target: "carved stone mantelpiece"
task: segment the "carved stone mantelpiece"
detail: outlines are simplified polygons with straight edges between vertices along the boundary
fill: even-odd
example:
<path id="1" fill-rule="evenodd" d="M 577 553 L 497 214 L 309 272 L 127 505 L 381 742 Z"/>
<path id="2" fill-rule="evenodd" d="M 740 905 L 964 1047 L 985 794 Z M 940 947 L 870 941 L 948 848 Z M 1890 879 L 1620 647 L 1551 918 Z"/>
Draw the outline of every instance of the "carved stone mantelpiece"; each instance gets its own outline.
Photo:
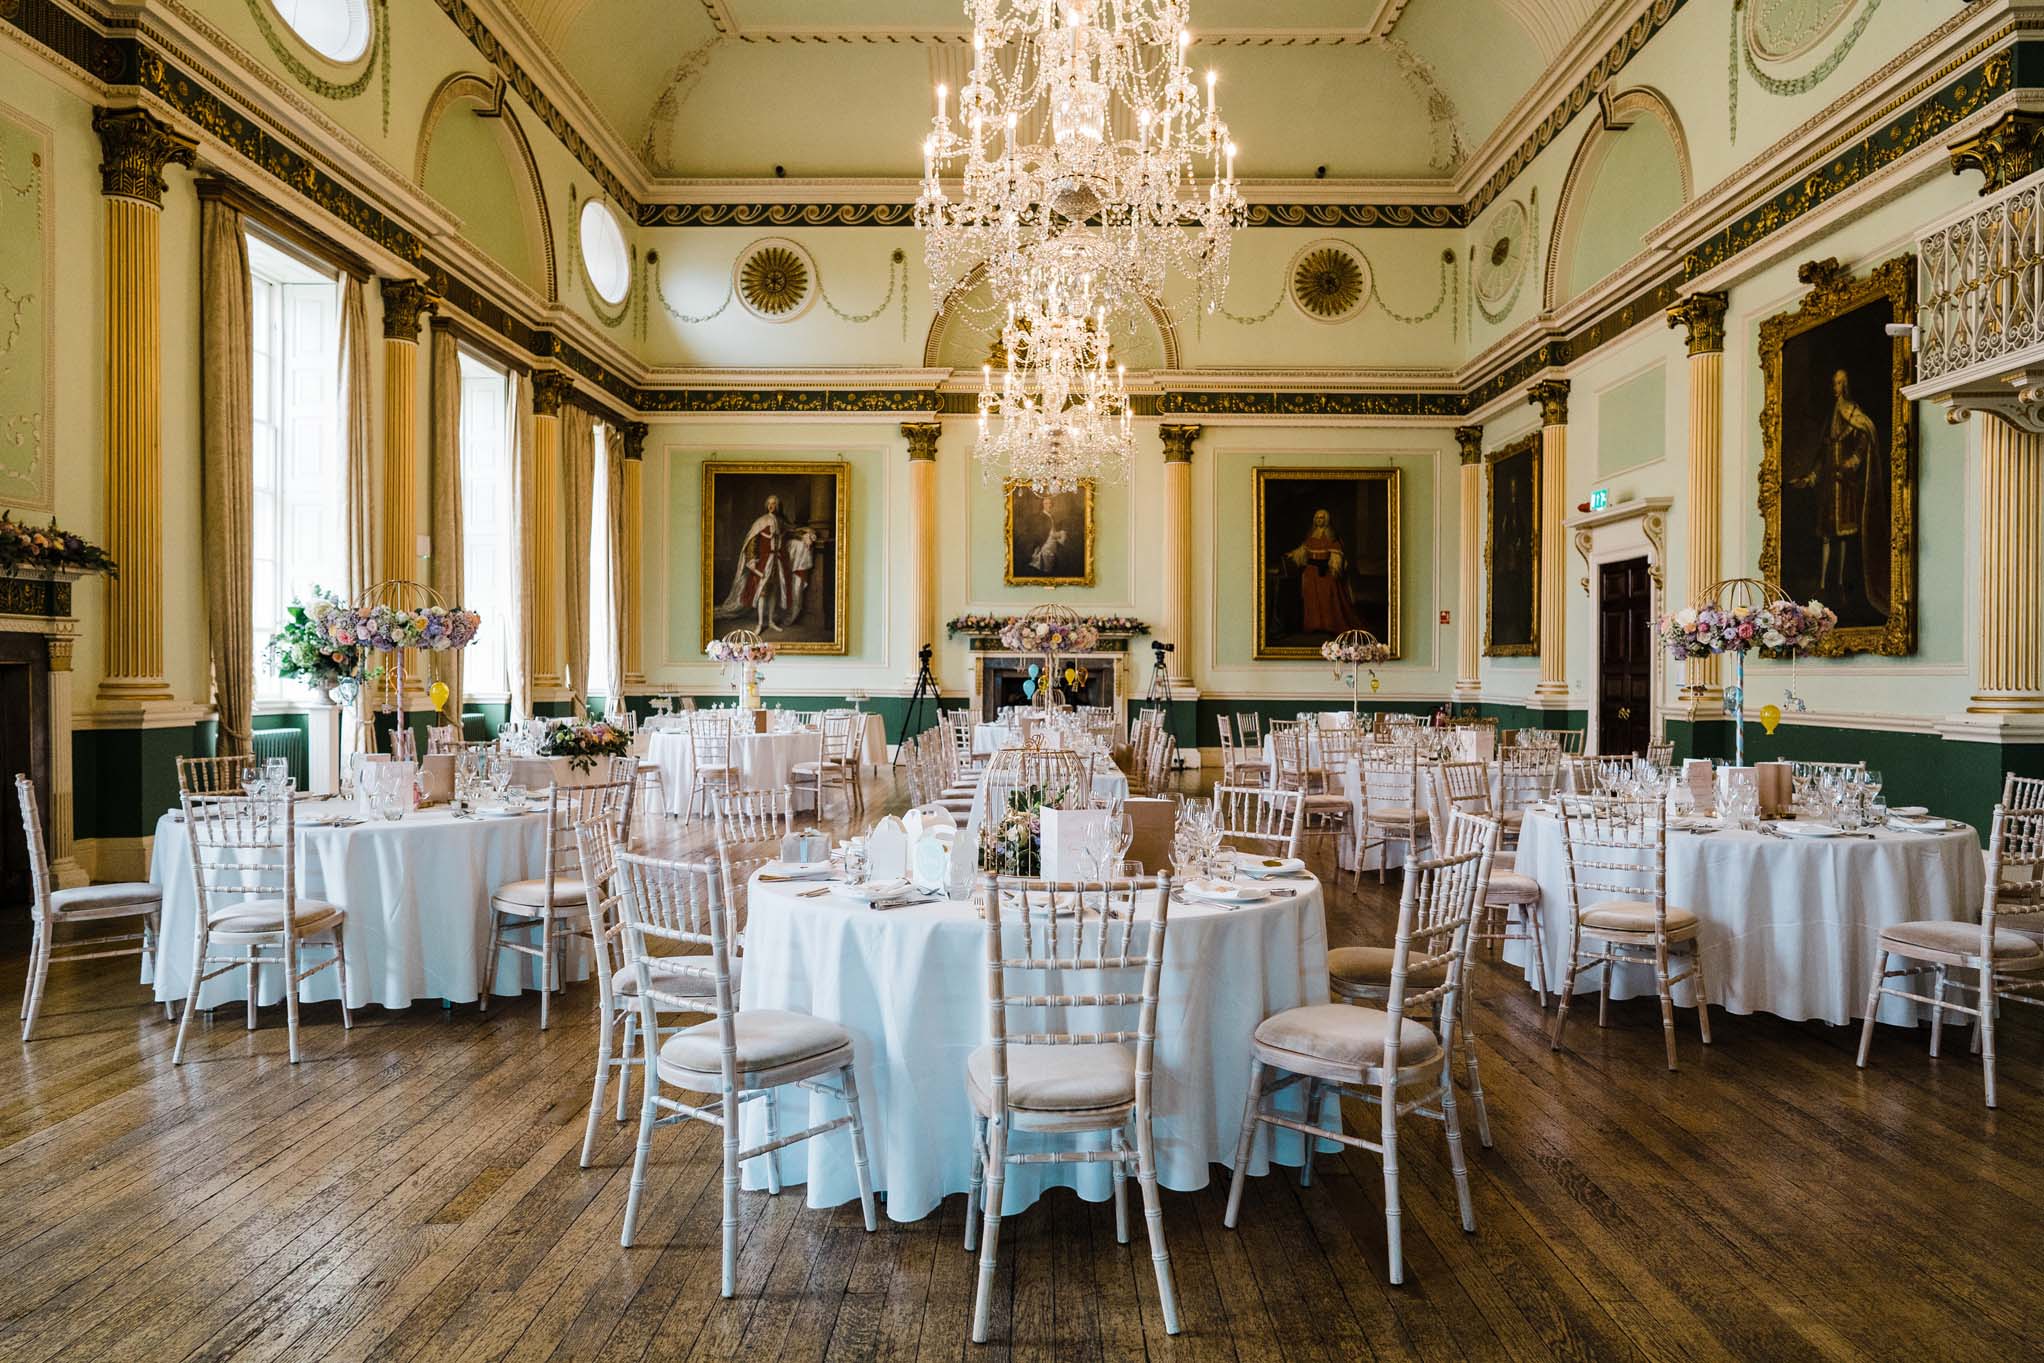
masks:
<path id="1" fill-rule="evenodd" d="M 46 751 L 48 755 L 36 777 L 47 825 L 51 872 L 59 888 L 85 884 L 90 877 L 74 856 L 75 785 L 72 755 L 74 674 L 72 663 L 79 624 L 68 612 L 70 582 L 37 575 L 0 578 L 0 633 L 10 636 L 41 635 L 42 660 L 47 668 L 46 698 L 39 724 L 45 732 L 31 736 L 31 749 Z M 44 605 L 59 588 L 64 595 L 65 614 L 46 610 Z M 25 588 L 35 601 L 20 601 L 6 593 Z M 33 608 L 23 613 L 21 605 L 30 604 Z"/>

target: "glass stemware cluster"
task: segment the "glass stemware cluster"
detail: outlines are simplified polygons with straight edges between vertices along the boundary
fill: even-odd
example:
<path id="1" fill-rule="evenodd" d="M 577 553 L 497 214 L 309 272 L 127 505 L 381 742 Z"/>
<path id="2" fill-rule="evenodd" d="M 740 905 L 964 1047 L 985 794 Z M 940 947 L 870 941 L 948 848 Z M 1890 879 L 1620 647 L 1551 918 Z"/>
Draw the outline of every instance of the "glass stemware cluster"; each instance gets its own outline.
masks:
<path id="1" fill-rule="evenodd" d="M 1184 797 L 1179 802 L 1174 831 L 1174 864 L 1182 874 L 1195 873 L 1202 878 L 1223 875 L 1232 870 L 1232 855 L 1226 847 L 1226 831 L 1212 800 L 1199 797 Z"/>
<path id="2" fill-rule="evenodd" d="M 1797 762 L 1791 764 L 1795 806 L 1799 815 L 1849 831 L 1885 825 L 1889 814 L 1882 772 L 1865 768 Z"/>

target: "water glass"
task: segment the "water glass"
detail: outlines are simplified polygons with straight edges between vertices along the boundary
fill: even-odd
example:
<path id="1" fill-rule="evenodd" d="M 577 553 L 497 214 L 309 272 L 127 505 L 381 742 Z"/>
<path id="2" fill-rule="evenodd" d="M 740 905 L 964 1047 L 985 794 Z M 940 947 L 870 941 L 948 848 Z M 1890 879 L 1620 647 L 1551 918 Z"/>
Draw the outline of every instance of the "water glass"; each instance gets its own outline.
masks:
<path id="1" fill-rule="evenodd" d="M 847 840 L 844 847 L 843 866 L 845 882 L 850 885 L 865 885 L 869 878 L 869 864 L 866 840 L 860 836 Z"/>

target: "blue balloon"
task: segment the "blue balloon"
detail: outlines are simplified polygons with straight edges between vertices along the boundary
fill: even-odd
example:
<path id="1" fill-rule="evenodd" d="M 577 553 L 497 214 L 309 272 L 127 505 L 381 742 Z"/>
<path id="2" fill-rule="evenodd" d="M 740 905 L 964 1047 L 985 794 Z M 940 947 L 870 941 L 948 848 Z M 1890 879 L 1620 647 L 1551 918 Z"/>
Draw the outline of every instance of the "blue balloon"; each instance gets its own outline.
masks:
<path id="1" fill-rule="evenodd" d="M 1037 678 L 1041 673 L 1041 665 L 1032 662 L 1027 669 L 1027 675 L 1032 679 Z"/>
<path id="2" fill-rule="evenodd" d="M 1037 683 L 1032 679 L 1023 681 L 1022 688 L 1025 698 L 1031 698 L 1032 700 L 1037 688 Z"/>

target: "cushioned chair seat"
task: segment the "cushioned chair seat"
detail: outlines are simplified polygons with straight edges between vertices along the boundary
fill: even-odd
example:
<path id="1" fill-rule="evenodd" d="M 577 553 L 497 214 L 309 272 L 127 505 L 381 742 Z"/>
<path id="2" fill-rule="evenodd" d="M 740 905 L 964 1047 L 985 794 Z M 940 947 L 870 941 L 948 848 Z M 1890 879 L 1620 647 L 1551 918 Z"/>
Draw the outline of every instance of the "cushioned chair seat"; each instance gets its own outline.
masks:
<path id="1" fill-rule="evenodd" d="M 1261 1047 L 1353 1069 L 1364 1069 L 1380 1065 L 1389 1031 L 1388 1012 L 1339 1002 L 1290 1009 L 1265 1019 L 1255 1030 L 1254 1041 Z M 1399 1062 L 1401 1069 L 1439 1056 L 1440 1043 L 1431 1029 L 1408 1016 L 1401 1020 Z M 1283 1065 L 1281 1056 L 1272 1059 Z"/>
<path id="2" fill-rule="evenodd" d="M 1982 943 L 1980 924 L 1954 921 L 1912 921 L 1893 925 L 1881 930 L 1880 940 L 1883 947 L 1920 948 L 1944 954 L 1978 957 Z M 1996 928 L 1993 955 L 1998 962 L 2044 956 L 2044 946 L 2035 939 L 2007 929 Z"/>
<path id="3" fill-rule="evenodd" d="M 848 765 L 838 761 L 826 759 L 821 761 L 800 762 L 791 765 L 790 770 L 794 775 L 843 774 L 850 770 Z"/>
<path id="4" fill-rule="evenodd" d="M 1651 934 L 1655 928 L 1653 906 L 1650 901 L 1633 901 L 1615 900 L 1596 904 L 1582 910 L 1579 916 L 1583 929 L 1639 934 Z M 1696 929 L 1699 921 L 1691 911 L 1670 905 L 1665 908 L 1666 928 L 1671 934 Z"/>
<path id="5" fill-rule="evenodd" d="M 546 881 L 542 878 L 510 882 L 496 888 L 492 895 L 492 900 L 505 908 L 539 910 L 546 903 Z M 553 903 L 557 906 L 582 904 L 586 898 L 586 887 L 580 879 L 557 878 L 554 887 Z"/>
<path id="6" fill-rule="evenodd" d="M 740 1010 L 733 1018 L 737 1070 L 742 1074 L 776 1069 L 843 1049 L 849 1050 L 853 1038 L 844 1028 L 833 1022 L 801 1013 L 776 1010 Z M 721 1037 L 718 1020 L 712 1019 L 675 1033 L 660 1047 L 660 1065 L 695 1075 L 717 1075 L 721 1068 Z"/>
<path id="7" fill-rule="evenodd" d="M 1540 887 L 1532 877 L 1513 872 L 1496 869 L 1495 862 L 1487 887 L 1486 902 L 1490 904 L 1516 904 L 1539 901 L 1541 895 Z"/>
<path id="8" fill-rule="evenodd" d="M 84 919 L 129 915 L 160 908 L 162 892 L 153 884 L 132 882 L 81 886 L 51 891 L 49 908 L 56 917 Z"/>
<path id="9" fill-rule="evenodd" d="M 1426 811 L 1415 811 L 1406 807 L 1372 806 L 1367 809 L 1367 818 L 1374 823 L 1409 824 L 1426 825 L 1430 820 Z"/>
<path id="10" fill-rule="evenodd" d="M 265 898 L 245 901 L 217 909 L 209 917 L 209 929 L 215 933 L 244 934 L 282 931 L 284 927 L 284 901 L 280 898 Z M 324 930 L 343 919 L 342 911 L 334 905 L 319 901 L 301 898 L 295 901 L 294 914 L 299 933 L 303 935 Z"/>
<path id="11" fill-rule="evenodd" d="M 1389 989 L 1395 952 L 1391 947 L 1358 946 L 1331 949 L 1328 954 L 1328 972 L 1333 979 L 1348 984 Z M 1445 965 L 1423 966 L 1415 956 L 1411 962 L 1420 968 L 1408 968 L 1407 981 L 1409 986 L 1432 988 L 1446 982 Z"/>
<path id="12" fill-rule="evenodd" d="M 1515 809 L 1503 812 L 1497 816 L 1502 827 L 1517 828 L 1523 825 L 1524 819 L 1524 811 Z"/>
<path id="13" fill-rule="evenodd" d="M 1120 1044 L 1064 1046 L 1012 1045 L 1007 1048 L 1008 1105 L 1015 1110 L 1042 1112 L 1076 1112 L 1129 1106 L 1135 1102 L 1135 1070 L 1132 1050 Z M 967 1067 L 968 1090 L 978 1113 L 990 1115 L 993 1105 L 992 1045 L 982 1045 L 969 1055 Z"/>
<path id="14" fill-rule="evenodd" d="M 701 972 L 655 968 L 652 972 L 654 993 L 689 998 L 713 999 L 715 992 L 714 968 L 708 956 L 700 958 Z M 612 977 L 612 989 L 618 996 L 636 998 L 638 994 L 636 967 L 627 964 L 615 971 Z M 742 960 L 732 960 L 730 987 L 733 999 L 738 997 L 741 982 Z"/>

